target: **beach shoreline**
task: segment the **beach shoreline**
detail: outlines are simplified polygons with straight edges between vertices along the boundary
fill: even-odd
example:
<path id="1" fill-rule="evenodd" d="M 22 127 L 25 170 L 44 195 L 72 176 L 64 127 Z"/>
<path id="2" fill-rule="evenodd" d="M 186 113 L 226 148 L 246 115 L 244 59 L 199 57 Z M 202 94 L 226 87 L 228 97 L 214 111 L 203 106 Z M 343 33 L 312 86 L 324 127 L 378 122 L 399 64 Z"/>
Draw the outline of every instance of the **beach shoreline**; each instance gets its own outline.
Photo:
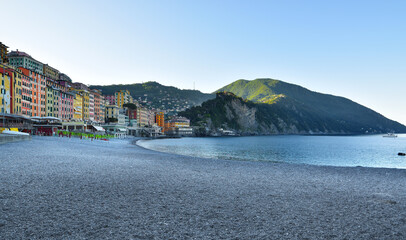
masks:
<path id="1" fill-rule="evenodd" d="M 401 239 L 406 237 L 406 169 L 351 167 L 336 167 L 299 164 L 235 161 L 199 158 L 153 151 L 134 144 L 134 140 L 93 141 L 52 137 L 33 137 L 32 141 L 0 144 L 1 155 L 0 170 L 0 200 L 2 207 L 0 217 L 0 235 L 2 239 L 41 238 L 77 239 L 258 239 Z"/>
<path id="2" fill-rule="evenodd" d="M 141 139 L 135 143 L 140 147 L 164 153 L 169 153 L 183 156 L 218 159 L 236 161 L 269 162 L 278 163 L 301 164 L 308 164 L 318 166 L 357 167 L 384 168 L 406 169 L 406 162 L 401 154 L 404 148 L 404 137 L 394 141 L 387 141 L 379 135 L 372 136 L 347 136 L 343 137 L 335 136 L 312 136 L 308 138 L 305 136 L 252 136 L 240 138 L 228 137 L 220 139 L 222 137 L 181 138 L 176 140 L 168 139 Z"/>

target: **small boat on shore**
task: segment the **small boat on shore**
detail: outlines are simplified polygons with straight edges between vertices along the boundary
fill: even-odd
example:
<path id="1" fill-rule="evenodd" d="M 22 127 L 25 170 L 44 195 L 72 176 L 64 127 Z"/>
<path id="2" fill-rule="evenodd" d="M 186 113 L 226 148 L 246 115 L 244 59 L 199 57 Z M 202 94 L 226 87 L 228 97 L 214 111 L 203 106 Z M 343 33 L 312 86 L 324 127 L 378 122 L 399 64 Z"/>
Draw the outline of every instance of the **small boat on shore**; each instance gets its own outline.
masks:
<path id="1" fill-rule="evenodd" d="M 0 132 L 3 134 L 12 135 L 28 136 L 30 135 L 27 133 L 17 131 L 19 130 L 15 128 L 7 129 L 9 128 L 6 128 Z"/>
<path id="2" fill-rule="evenodd" d="M 383 135 L 383 137 L 394 138 L 398 137 L 397 136 L 396 134 L 392 133 L 388 133 L 385 135 Z"/>

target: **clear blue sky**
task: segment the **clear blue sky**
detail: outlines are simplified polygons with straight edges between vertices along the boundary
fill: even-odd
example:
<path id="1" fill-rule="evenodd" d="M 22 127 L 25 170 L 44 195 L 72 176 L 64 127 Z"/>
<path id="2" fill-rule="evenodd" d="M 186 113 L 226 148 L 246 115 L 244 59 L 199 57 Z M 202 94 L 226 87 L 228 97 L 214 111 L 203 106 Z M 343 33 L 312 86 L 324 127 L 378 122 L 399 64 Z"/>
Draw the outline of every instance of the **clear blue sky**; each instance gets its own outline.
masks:
<path id="1" fill-rule="evenodd" d="M 406 124 L 406 65 L 406 1 L 289 1 L 208 1 L 152 1 L 67 1 L 6 1 L 0 0 L 2 24 L 0 31 L 0 40 L 14 50 L 25 51 L 37 59 L 52 66 L 69 75 L 73 80 L 89 84 L 122 84 L 152 81 L 185 89 L 192 89 L 194 81 L 197 90 L 211 92 L 238 79 L 273 78 L 300 85 L 315 91 L 343 96 L 373 109 L 394 120 Z"/>

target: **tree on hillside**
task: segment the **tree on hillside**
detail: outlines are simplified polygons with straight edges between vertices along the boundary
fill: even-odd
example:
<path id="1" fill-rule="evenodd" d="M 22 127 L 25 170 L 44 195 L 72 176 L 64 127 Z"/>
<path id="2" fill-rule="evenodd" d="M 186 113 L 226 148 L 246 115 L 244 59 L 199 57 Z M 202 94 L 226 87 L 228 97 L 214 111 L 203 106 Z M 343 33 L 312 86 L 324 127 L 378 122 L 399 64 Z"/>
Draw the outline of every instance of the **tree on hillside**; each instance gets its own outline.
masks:
<path id="1" fill-rule="evenodd" d="M 133 110 L 138 108 L 137 107 L 135 104 L 131 103 L 127 103 L 122 105 L 124 106 L 122 107 L 126 107 Z"/>

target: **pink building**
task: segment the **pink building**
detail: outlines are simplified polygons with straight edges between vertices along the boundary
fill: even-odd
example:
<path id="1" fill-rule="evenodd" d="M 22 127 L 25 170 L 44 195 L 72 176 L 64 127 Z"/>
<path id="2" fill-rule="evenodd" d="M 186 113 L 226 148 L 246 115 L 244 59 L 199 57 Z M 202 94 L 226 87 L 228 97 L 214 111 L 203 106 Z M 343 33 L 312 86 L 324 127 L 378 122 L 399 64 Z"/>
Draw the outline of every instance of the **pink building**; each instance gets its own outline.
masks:
<path id="1" fill-rule="evenodd" d="M 32 100 L 32 79 L 29 77 L 23 74 L 21 75 L 22 85 L 22 115 L 26 117 L 31 117 L 32 115 L 32 108 L 31 104 Z"/>
<path id="2" fill-rule="evenodd" d="M 74 96 L 73 94 L 61 91 L 59 91 L 60 96 L 59 97 L 58 101 L 59 109 L 59 114 L 58 112 L 59 118 L 60 118 L 64 121 L 67 121 L 72 119 L 73 117 L 73 102 Z"/>
<path id="3" fill-rule="evenodd" d="M 77 89 L 85 90 L 89 91 L 89 90 L 88 86 L 84 84 L 79 82 L 77 82 L 69 84 L 74 88 Z"/>
<path id="4" fill-rule="evenodd" d="M 109 105 L 116 105 L 116 102 L 115 95 L 106 95 L 104 96 L 105 98 L 109 103 Z"/>
<path id="5" fill-rule="evenodd" d="M 89 118 L 91 121 L 95 121 L 95 100 L 94 95 L 91 91 L 89 94 Z"/>

